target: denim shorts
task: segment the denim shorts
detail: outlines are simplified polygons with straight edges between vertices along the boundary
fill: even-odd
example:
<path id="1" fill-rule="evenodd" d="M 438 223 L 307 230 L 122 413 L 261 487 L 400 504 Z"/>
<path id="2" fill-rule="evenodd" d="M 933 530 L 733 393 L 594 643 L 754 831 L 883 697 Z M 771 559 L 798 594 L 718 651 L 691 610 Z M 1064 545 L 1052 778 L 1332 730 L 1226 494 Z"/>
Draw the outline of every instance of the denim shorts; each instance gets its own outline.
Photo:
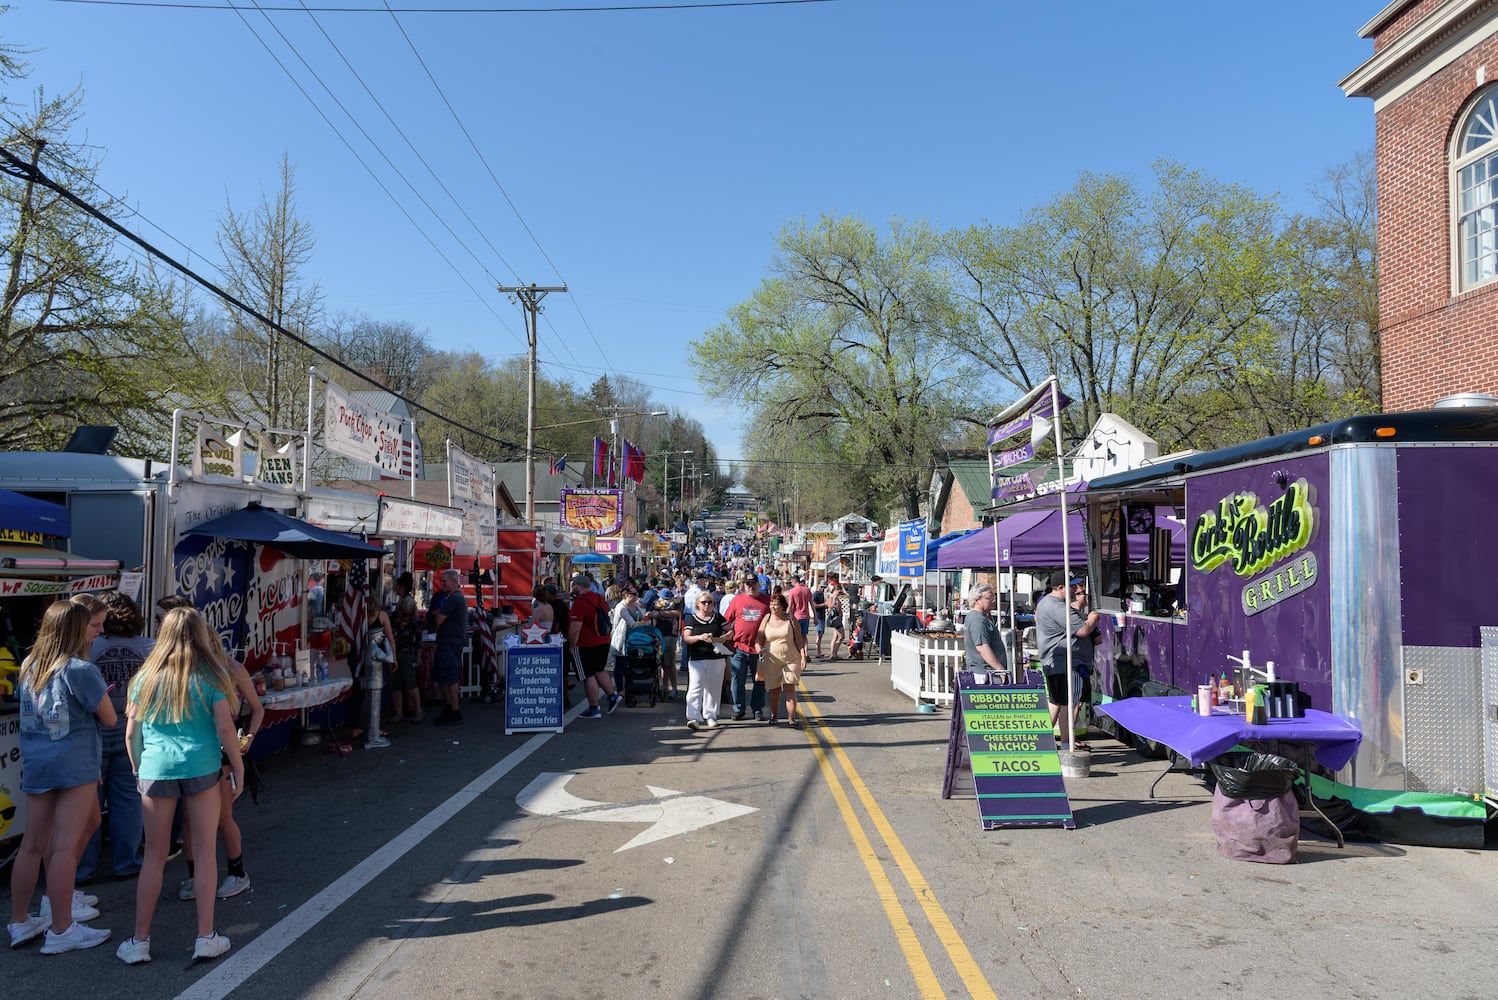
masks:
<path id="1" fill-rule="evenodd" d="M 460 683 L 462 662 L 462 643 L 438 643 L 434 652 L 434 679 L 438 685 L 454 685 Z"/>
<path id="2" fill-rule="evenodd" d="M 138 779 L 138 790 L 143 797 L 166 798 L 186 798 L 210 790 L 217 786 L 221 779 L 221 771 L 216 771 L 207 775 L 186 779 L 160 779 L 154 780 Z"/>

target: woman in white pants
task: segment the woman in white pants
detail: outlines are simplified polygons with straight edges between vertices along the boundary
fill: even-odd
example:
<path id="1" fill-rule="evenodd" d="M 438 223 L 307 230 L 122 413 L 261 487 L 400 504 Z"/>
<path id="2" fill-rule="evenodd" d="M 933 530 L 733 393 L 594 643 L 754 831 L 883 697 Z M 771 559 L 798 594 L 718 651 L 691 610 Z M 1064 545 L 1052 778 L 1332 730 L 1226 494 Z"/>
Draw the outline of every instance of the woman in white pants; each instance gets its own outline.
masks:
<path id="1" fill-rule="evenodd" d="M 683 622 L 682 641 L 686 650 L 689 680 L 686 702 L 687 727 L 693 731 L 718 728 L 719 701 L 727 660 L 717 648 L 716 643 L 728 628 L 710 593 L 704 592 L 698 596 L 695 608 L 685 615 Z"/>

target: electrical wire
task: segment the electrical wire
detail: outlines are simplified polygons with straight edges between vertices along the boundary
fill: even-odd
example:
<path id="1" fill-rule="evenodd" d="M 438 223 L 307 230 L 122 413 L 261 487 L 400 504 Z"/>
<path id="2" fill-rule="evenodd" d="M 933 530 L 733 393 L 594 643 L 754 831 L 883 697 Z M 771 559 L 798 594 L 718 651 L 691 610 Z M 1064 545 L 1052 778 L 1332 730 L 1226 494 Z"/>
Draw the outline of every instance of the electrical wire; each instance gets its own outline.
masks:
<path id="1" fill-rule="evenodd" d="M 385 2 L 392 20 L 416 60 L 480 163 L 528 236 L 556 275 L 562 285 L 571 287 L 541 243 L 510 196 L 443 89 L 394 10 Z M 569 292 L 568 297 L 603 360 L 607 363 L 607 357 L 596 335 L 581 310 L 576 294 Z M 574 362 L 578 361 L 563 337 L 558 341 Z M 517 285 L 524 283 L 512 269 Z"/>
<path id="2" fill-rule="evenodd" d="M 841 0 L 719 0 L 719 2 L 700 2 L 554 7 L 422 8 L 394 8 L 397 13 L 456 15 L 596 13 L 665 12 L 739 8 L 797 6 L 836 3 Z M 55 0 L 53 2 L 100 6 L 196 10 L 223 10 L 223 5 L 191 2 L 167 2 L 163 0 Z M 382 9 L 369 7 L 318 7 L 311 9 L 321 13 L 384 13 Z M 295 12 L 300 8 L 268 6 L 263 9 L 273 12 Z"/>
<path id="3" fill-rule="evenodd" d="M 420 225 L 384 182 L 378 177 L 368 163 L 359 153 L 297 79 L 264 39 L 254 28 L 238 7 L 232 7 L 246 27 L 267 52 L 272 59 L 323 120 L 334 134 L 392 203 L 459 279 L 485 307 L 507 333 L 512 337 L 522 342 L 525 342 L 516 331 L 507 324 L 493 307 L 473 286 L 452 261 L 441 249 L 427 232 Z M 266 16 L 267 21 L 271 20 Z"/>
<path id="4" fill-rule="evenodd" d="M 77 195 L 64 185 L 54 181 L 40 169 L 17 157 L 7 149 L 0 147 L 0 157 L 5 163 L 5 172 L 41 185 L 53 191 L 80 210 L 217 296 L 225 302 L 319 357 L 363 381 L 369 381 L 365 375 L 342 360 L 287 329 L 127 228 Z M 489 442 L 526 454 L 525 446 L 481 431 L 459 422 L 399 393 L 384 389 L 409 407 Z"/>

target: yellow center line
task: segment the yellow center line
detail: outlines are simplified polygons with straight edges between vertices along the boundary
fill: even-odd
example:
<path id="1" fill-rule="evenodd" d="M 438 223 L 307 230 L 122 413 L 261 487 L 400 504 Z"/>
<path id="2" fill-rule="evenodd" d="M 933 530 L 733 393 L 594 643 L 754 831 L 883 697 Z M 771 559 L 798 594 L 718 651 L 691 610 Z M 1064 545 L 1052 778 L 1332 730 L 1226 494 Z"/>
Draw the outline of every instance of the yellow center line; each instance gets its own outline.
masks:
<path id="1" fill-rule="evenodd" d="M 812 728 L 807 725 L 806 734 L 816 756 L 824 777 L 833 795 L 854 843 L 856 850 L 866 869 L 914 978 L 921 997 L 936 1000 L 945 996 L 936 975 L 896 894 L 858 818 L 837 774 Z"/>
<path id="2" fill-rule="evenodd" d="M 838 760 L 896 864 L 902 872 L 938 938 L 946 950 L 969 993 L 976 1000 L 998 1000 L 996 995 L 959 933 L 937 901 L 928 883 L 917 867 L 828 725 L 818 725 L 816 729 Z M 823 722 L 825 718 L 808 696 L 797 700 L 819 722 Z M 813 727 L 808 726 L 807 732 L 821 756 L 823 750 L 812 734 Z M 804 684 L 799 684 L 803 696 L 807 694 Z"/>

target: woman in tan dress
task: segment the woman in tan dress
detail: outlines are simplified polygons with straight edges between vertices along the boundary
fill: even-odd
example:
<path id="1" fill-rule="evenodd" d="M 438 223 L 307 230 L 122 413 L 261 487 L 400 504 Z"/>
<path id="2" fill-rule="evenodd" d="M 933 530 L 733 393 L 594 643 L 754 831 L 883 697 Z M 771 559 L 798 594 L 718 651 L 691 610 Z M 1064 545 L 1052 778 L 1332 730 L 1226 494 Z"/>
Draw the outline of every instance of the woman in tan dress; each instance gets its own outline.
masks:
<path id="1" fill-rule="evenodd" d="M 771 613 L 760 621 L 759 636 L 761 651 L 758 664 L 758 672 L 764 683 L 769 697 L 768 724 L 775 725 L 778 721 L 780 703 L 783 695 L 788 723 L 793 727 L 798 727 L 795 709 L 795 689 L 799 677 L 806 667 L 806 641 L 797 622 L 789 616 L 788 602 L 783 594 L 777 592 L 771 599 Z"/>

